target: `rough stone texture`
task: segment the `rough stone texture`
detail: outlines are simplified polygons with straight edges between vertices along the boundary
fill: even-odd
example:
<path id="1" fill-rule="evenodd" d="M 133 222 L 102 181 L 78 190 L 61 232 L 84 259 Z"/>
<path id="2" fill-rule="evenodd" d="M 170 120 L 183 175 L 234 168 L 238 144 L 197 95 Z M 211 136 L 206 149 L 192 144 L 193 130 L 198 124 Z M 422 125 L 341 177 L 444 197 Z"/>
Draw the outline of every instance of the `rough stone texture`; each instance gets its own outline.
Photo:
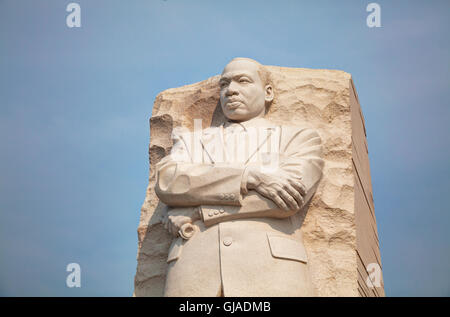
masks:
<path id="1" fill-rule="evenodd" d="M 381 263 L 373 204 L 364 122 L 350 74 L 334 70 L 318 70 L 267 66 L 271 72 L 275 94 L 275 99 L 266 117 L 276 123 L 287 125 L 302 125 L 316 129 L 322 137 L 324 148 L 324 176 L 305 216 L 296 215 L 293 220 L 301 227 L 308 256 L 313 283 L 319 296 L 384 296 L 383 288 L 368 288 L 365 282 L 367 275 L 365 267 L 370 263 Z M 164 91 L 156 97 L 150 124 L 150 177 L 138 229 L 138 260 L 134 296 L 161 296 L 164 288 L 167 252 L 172 239 L 160 223 L 166 207 L 158 201 L 154 191 L 155 180 L 154 165 L 171 150 L 171 134 L 173 127 L 184 126 L 192 130 L 194 119 L 202 118 L 203 128 L 221 123 L 224 119 L 219 102 L 218 75 L 198 83 Z"/>

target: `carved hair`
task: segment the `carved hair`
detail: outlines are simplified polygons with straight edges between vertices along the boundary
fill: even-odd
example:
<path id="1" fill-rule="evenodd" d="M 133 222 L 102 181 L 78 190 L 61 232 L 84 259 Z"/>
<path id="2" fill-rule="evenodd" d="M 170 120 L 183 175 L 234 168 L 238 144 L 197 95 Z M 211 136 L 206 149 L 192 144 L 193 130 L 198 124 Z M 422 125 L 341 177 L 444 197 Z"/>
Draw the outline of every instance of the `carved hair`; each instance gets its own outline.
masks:
<path id="1" fill-rule="evenodd" d="M 271 85 L 273 89 L 270 71 L 263 65 L 257 61 L 253 59 L 244 57 L 236 57 L 231 60 L 230 63 L 234 61 L 240 60 L 244 60 L 252 62 L 258 65 L 258 73 L 260 77 L 264 87 L 267 85 Z"/>

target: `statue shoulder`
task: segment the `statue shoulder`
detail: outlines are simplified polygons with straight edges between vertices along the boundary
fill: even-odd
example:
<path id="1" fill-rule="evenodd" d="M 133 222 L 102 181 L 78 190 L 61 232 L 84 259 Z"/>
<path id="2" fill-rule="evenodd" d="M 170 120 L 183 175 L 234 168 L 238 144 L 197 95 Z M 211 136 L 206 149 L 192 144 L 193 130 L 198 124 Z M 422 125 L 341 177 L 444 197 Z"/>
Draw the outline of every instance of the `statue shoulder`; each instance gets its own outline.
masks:
<path id="1" fill-rule="evenodd" d="M 295 138 L 300 137 L 309 139 L 310 138 L 320 138 L 320 135 L 316 129 L 309 127 L 304 126 L 282 125 L 281 128 L 282 137 L 291 138 Z"/>
<path id="2" fill-rule="evenodd" d="M 178 127 L 174 127 L 172 131 L 171 136 L 173 144 L 179 147 L 189 147 L 191 142 L 191 136 L 192 132 L 188 129 L 185 127 L 182 126 Z"/>
<path id="3" fill-rule="evenodd" d="M 313 144 L 318 145 L 322 144 L 322 139 L 317 130 L 309 127 L 303 126 L 291 126 L 283 125 L 281 127 L 280 148 L 284 150 L 291 149 L 296 149 Z"/>

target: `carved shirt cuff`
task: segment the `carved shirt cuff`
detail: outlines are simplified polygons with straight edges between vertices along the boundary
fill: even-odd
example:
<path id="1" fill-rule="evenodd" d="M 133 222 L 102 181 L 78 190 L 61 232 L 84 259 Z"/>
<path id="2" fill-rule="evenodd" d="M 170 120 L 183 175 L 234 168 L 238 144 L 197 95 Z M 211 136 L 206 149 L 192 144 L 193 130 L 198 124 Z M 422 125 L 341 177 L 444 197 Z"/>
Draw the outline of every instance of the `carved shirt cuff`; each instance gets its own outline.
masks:
<path id="1" fill-rule="evenodd" d="M 204 206 L 200 206 L 200 213 L 203 221 L 206 227 L 207 227 L 220 222 L 224 217 L 235 214 L 238 211 L 239 207 L 233 206 L 220 206 L 206 205 L 202 205 Z"/>

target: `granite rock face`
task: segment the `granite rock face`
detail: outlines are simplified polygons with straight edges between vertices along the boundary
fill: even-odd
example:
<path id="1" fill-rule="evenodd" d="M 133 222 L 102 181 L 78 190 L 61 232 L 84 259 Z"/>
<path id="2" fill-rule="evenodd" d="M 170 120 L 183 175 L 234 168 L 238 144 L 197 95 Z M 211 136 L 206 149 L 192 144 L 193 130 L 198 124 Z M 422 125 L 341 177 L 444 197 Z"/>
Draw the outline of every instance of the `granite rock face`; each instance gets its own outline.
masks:
<path id="1" fill-rule="evenodd" d="M 310 127 L 318 131 L 323 141 L 325 166 L 322 179 L 306 215 L 295 215 L 292 220 L 300 227 L 309 260 L 312 281 L 318 296 L 384 296 L 383 286 L 370 288 L 366 283 L 368 274 L 366 268 L 371 262 L 381 264 L 371 185 L 369 164 L 364 122 L 355 89 L 350 74 L 334 70 L 319 70 L 266 66 L 271 73 L 275 97 L 266 118 L 278 124 Z M 156 98 L 150 123 L 150 176 L 138 229 L 138 262 L 135 280 L 134 296 L 161 296 L 164 288 L 167 254 L 172 238 L 162 226 L 161 219 L 167 207 L 159 201 L 155 193 L 155 164 L 171 151 L 171 132 L 176 127 L 185 127 L 193 131 L 194 119 L 202 119 L 203 128 L 223 122 L 224 118 L 219 102 L 218 75 L 204 81 L 190 85 L 163 91 Z"/>

